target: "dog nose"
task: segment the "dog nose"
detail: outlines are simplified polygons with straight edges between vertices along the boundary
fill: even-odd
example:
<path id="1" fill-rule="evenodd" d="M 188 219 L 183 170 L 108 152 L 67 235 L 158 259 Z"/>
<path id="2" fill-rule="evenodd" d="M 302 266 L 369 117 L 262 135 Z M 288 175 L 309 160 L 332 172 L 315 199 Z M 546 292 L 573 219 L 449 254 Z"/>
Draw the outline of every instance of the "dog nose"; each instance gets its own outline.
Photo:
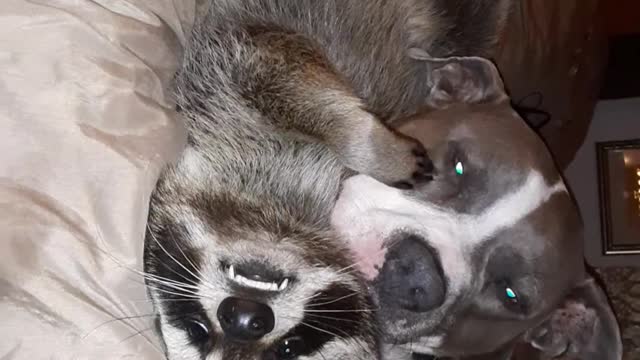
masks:
<path id="1" fill-rule="evenodd" d="M 416 235 L 408 235 L 394 245 L 388 250 L 384 265 L 375 283 L 376 288 L 383 306 L 389 306 L 415 312 L 426 312 L 436 308 L 443 304 L 445 298 L 446 288 L 442 269 L 436 252 L 427 245 L 422 238 Z"/>
<path id="2" fill-rule="evenodd" d="M 230 297 L 223 300 L 220 304 L 217 311 L 217 317 L 224 333 L 230 340 L 238 342 L 249 342 L 258 340 L 273 330 L 275 322 L 274 314 L 271 308 L 267 305 L 249 300 L 234 297 Z"/>

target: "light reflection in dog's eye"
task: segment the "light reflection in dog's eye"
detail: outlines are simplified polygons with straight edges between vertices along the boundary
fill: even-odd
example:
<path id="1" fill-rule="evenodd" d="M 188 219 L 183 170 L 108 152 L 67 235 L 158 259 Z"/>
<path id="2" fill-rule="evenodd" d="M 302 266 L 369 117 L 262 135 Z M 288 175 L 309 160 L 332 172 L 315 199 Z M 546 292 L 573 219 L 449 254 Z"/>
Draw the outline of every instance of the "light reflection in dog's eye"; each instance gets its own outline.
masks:
<path id="1" fill-rule="evenodd" d="M 508 286 L 505 290 L 506 295 L 509 300 L 516 302 L 519 300 L 515 291 L 509 287 Z"/>
<path id="2" fill-rule="evenodd" d="M 455 170 L 457 175 L 463 175 L 464 171 L 464 167 L 461 161 L 457 161 L 455 165 Z"/>

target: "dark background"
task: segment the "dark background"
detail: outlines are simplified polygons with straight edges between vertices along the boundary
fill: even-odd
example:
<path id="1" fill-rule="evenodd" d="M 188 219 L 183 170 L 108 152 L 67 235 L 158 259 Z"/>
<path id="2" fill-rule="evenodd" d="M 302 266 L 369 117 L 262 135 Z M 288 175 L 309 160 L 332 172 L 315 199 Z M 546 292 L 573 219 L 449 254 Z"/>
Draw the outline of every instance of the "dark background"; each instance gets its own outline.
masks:
<path id="1" fill-rule="evenodd" d="M 640 96 L 640 0 L 604 0 L 603 4 L 605 11 L 606 30 L 609 38 L 609 58 L 603 86 L 600 96 L 601 99 L 615 99 Z"/>

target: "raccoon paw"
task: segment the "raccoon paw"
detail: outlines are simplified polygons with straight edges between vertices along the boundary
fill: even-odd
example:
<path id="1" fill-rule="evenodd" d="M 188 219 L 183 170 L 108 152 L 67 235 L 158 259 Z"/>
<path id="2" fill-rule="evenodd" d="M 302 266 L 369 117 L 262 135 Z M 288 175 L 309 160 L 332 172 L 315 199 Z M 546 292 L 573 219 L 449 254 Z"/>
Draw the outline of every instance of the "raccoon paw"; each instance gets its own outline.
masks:
<path id="1" fill-rule="evenodd" d="M 353 146 L 343 152 L 350 155 L 344 157 L 345 164 L 355 171 L 366 174 L 387 185 L 402 189 L 410 189 L 433 179 L 433 165 L 424 146 L 414 138 L 381 127 L 374 133 L 364 139 L 364 144 L 356 137 L 360 141 L 353 141 L 359 146 Z"/>
<path id="2" fill-rule="evenodd" d="M 427 151 L 421 143 L 412 139 L 413 145 L 411 151 L 412 158 L 413 163 L 407 164 L 408 168 L 404 170 L 411 174 L 407 177 L 398 181 L 393 182 L 391 185 L 400 189 L 412 189 L 417 186 L 433 180 L 434 167 L 433 163 L 429 157 Z"/>

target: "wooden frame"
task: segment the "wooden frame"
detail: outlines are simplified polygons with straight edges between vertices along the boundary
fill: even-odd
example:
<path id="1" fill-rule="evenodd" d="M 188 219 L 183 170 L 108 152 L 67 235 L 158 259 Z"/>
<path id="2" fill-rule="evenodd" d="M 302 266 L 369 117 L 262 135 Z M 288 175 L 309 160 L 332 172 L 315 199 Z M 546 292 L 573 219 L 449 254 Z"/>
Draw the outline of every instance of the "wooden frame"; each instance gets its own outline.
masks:
<path id="1" fill-rule="evenodd" d="M 599 185 L 600 211 L 603 253 L 605 256 L 628 255 L 640 255 L 640 139 L 635 140 L 600 142 L 596 143 L 598 181 Z"/>

